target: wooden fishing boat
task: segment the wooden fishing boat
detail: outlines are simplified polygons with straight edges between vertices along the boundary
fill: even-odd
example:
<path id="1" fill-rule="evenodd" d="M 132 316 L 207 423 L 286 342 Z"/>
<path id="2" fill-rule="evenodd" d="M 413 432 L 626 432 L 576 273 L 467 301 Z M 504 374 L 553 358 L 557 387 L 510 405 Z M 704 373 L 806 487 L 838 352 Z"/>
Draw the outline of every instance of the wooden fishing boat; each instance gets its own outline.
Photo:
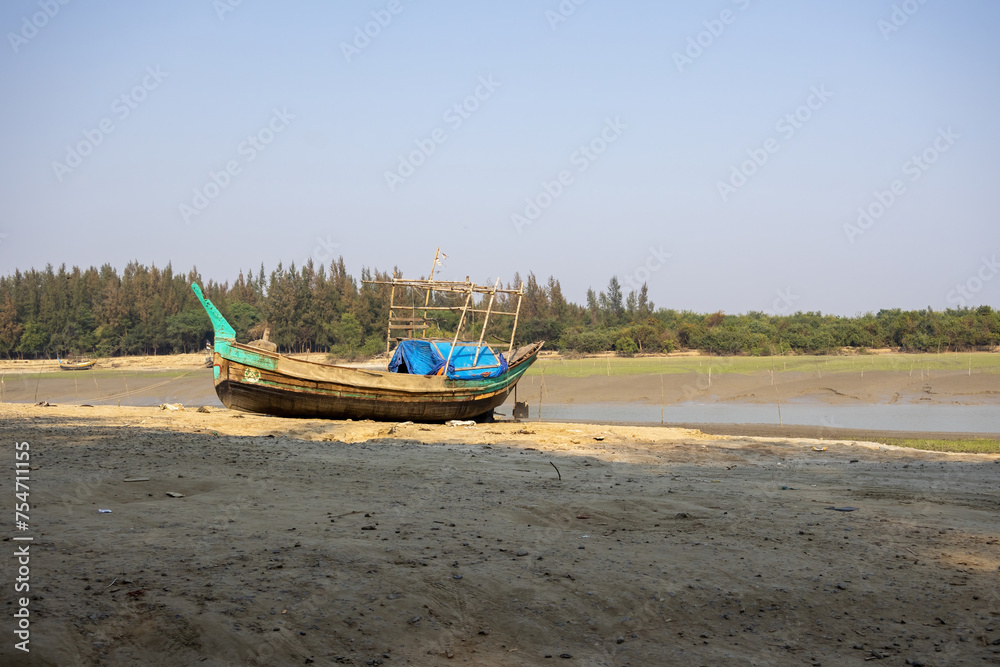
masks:
<path id="1" fill-rule="evenodd" d="M 97 360 L 75 362 L 65 361 L 56 357 L 61 370 L 88 370 L 93 368 L 97 364 Z"/>
<path id="2" fill-rule="evenodd" d="M 396 348 L 385 371 L 312 362 L 279 354 L 267 340 L 245 344 L 235 341 L 235 331 L 195 283 L 191 287 L 209 315 L 215 331 L 213 359 L 214 382 L 218 396 L 227 408 L 279 416 L 320 418 L 434 422 L 492 418 L 493 410 L 504 402 L 528 367 L 534 362 L 544 342 L 537 342 L 516 349 L 512 347 L 523 290 L 499 290 L 499 281 L 490 288 L 467 282 L 395 279 L 377 283 L 392 285 L 387 336 L 387 353 L 396 342 Z M 413 337 L 414 332 L 427 332 L 426 311 L 449 310 L 462 312 L 458 329 L 450 341 Z M 506 355 L 494 351 L 485 341 L 486 325 L 492 315 L 514 317 L 514 324 Z M 477 342 L 459 341 L 468 314 L 482 313 L 485 324 Z M 465 296 L 464 306 L 433 306 L 430 297 L 435 290 Z M 423 306 L 399 306 L 393 301 L 400 292 L 412 298 L 415 289 L 428 292 Z M 503 312 L 494 308 L 498 293 L 517 298 L 516 310 Z M 474 307 L 474 296 L 490 295 L 486 309 Z M 407 331 L 409 338 L 392 338 L 393 331 Z M 418 310 L 426 314 L 417 318 Z"/>

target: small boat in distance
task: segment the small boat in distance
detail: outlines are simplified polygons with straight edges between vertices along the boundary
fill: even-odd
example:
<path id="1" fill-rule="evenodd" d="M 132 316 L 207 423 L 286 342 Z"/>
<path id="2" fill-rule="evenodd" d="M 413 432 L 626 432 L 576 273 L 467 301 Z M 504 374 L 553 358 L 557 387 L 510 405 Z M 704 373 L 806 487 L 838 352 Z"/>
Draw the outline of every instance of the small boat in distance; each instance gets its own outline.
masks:
<path id="1" fill-rule="evenodd" d="M 502 404 L 530 365 L 535 361 L 543 341 L 512 348 L 524 289 L 499 289 L 499 280 L 491 287 L 470 283 L 433 280 L 433 272 L 430 280 L 404 280 L 400 278 L 371 282 L 391 286 L 389 321 L 387 325 L 387 357 L 395 340 L 397 345 L 385 370 L 357 368 L 307 361 L 280 354 L 268 340 L 245 344 L 235 341 L 235 330 L 194 282 L 191 287 L 211 319 L 215 334 L 213 357 L 214 384 L 220 400 L 228 408 L 278 416 L 341 419 L 440 422 L 451 420 L 490 419 L 495 408 Z M 427 311 L 460 312 L 458 327 L 451 339 L 413 338 L 414 332 L 426 333 L 429 327 Z M 514 322 L 506 354 L 496 352 L 485 340 L 486 329 L 491 317 L 512 317 Z M 483 327 L 477 341 L 461 340 L 461 334 L 470 314 L 483 314 Z M 439 305 L 430 298 L 435 291 L 458 296 L 463 305 Z M 495 307 L 499 293 L 516 302 L 514 310 L 503 311 Z M 486 308 L 474 306 L 474 296 L 489 296 Z M 393 330 L 408 332 L 408 338 L 393 338 Z M 419 306 L 413 295 L 422 292 Z"/>
<path id="2" fill-rule="evenodd" d="M 58 364 L 61 370 L 88 370 L 93 368 L 97 364 L 97 360 L 74 362 L 63 360 L 57 357 Z"/>

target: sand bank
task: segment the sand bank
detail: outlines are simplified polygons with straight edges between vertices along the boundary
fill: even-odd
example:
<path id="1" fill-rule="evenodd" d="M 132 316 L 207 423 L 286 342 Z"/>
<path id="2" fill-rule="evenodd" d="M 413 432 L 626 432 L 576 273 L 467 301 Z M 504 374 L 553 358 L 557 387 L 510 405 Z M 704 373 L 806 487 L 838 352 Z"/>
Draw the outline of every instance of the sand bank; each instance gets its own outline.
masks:
<path id="1" fill-rule="evenodd" d="M 477 665 L 850 664 L 881 657 L 893 664 L 975 664 L 1000 660 L 1000 561 L 998 555 L 1000 466 L 989 456 L 936 454 L 847 441 L 711 436 L 693 430 L 570 424 L 490 424 L 462 427 L 278 419 L 219 410 L 206 413 L 123 407 L 49 407 L 4 404 L 0 410 L 5 456 L 13 462 L 13 441 L 31 444 L 32 660 L 33 664 L 473 664 Z M 13 655 L 10 636 L 0 654 Z"/>

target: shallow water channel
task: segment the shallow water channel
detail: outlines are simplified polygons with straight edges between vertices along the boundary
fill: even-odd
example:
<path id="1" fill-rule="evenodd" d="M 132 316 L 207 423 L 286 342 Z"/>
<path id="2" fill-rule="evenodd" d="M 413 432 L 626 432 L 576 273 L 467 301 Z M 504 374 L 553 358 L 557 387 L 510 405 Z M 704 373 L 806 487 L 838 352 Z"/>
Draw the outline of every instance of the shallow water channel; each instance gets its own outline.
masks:
<path id="1" fill-rule="evenodd" d="M 210 369 L 146 373 L 89 372 L 6 375 L 0 378 L 0 402 L 71 404 L 155 406 L 164 403 L 179 403 L 185 406 L 205 405 L 223 407 L 215 393 Z M 821 402 L 792 402 L 780 404 L 780 423 L 791 425 L 900 431 L 1000 433 L 1000 408 L 994 405 L 896 404 L 832 405 Z M 774 404 L 709 403 L 680 403 L 662 407 L 663 423 L 738 424 L 779 424 L 779 406 Z M 541 404 L 542 419 L 546 421 L 580 421 L 614 423 L 661 423 L 661 406 L 642 403 L 606 402 L 585 404 Z M 510 398 L 497 412 L 510 416 L 513 402 Z M 531 402 L 529 420 L 538 419 L 538 404 Z"/>
<path id="2" fill-rule="evenodd" d="M 841 405 L 790 403 L 779 406 L 775 404 L 741 404 L 735 403 L 715 404 L 683 403 L 662 407 L 662 421 L 666 423 L 777 424 L 881 430 L 989 433 L 1000 433 L 1000 408 L 986 405 Z M 543 421 L 572 421 L 650 423 L 661 423 L 661 406 L 634 403 L 542 404 L 541 415 Z M 531 405 L 529 419 L 538 419 L 537 405 Z"/>

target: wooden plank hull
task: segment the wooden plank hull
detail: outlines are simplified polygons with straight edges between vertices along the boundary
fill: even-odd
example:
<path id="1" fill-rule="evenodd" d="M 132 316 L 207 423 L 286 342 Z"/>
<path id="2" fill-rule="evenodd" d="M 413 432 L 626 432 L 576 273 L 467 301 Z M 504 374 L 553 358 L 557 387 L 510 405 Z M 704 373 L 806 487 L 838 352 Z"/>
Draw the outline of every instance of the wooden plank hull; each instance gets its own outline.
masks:
<path id="1" fill-rule="evenodd" d="M 427 422 L 471 419 L 487 415 L 504 402 L 516 383 L 535 359 L 542 343 L 527 347 L 508 372 L 497 378 L 474 380 L 450 380 L 442 376 L 419 376 L 333 366 L 299 360 L 233 343 L 214 354 L 215 387 L 220 400 L 229 408 L 278 416 L 341 419 L 362 419 Z"/>
<path id="2" fill-rule="evenodd" d="M 91 369 L 96 365 L 97 361 L 90 361 L 88 362 L 59 362 L 60 369 L 69 371 L 76 370 L 87 370 Z"/>

